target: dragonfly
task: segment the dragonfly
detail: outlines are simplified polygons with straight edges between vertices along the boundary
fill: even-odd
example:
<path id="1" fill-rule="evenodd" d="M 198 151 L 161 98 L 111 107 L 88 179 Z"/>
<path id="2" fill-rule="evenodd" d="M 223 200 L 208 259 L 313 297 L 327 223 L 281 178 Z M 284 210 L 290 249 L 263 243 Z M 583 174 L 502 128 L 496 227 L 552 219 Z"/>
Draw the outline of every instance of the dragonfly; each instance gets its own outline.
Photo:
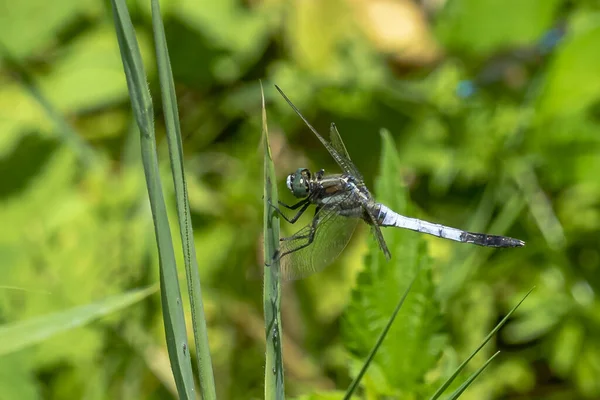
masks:
<path id="1" fill-rule="evenodd" d="M 279 207 L 272 205 L 275 211 L 289 223 L 295 224 L 311 205 L 315 206 L 314 214 L 311 222 L 291 236 L 280 238 L 280 249 L 272 259 L 279 260 L 283 279 L 288 280 L 300 279 L 322 270 L 336 259 L 345 248 L 359 222 L 363 221 L 370 225 L 374 237 L 387 260 L 392 258 L 380 227 L 393 227 L 407 229 L 454 241 L 488 247 L 504 248 L 521 247 L 525 245 L 524 241 L 509 237 L 470 232 L 401 215 L 383 204 L 376 202 L 366 186 L 362 176 L 351 160 L 335 124 L 331 123 L 329 141 L 320 135 L 279 87 L 275 85 L 280 94 L 324 146 L 342 170 L 342 174 L 328 174 L 322 169 L 313 174 L 308 168 L 300 168 L 287 176 L 286 185 L 294 197 L 300 199 L 296 204 L 289 205 L 279 201 Z M 280 207 L 295 211 L 295 215 L 288 217 Z"/>

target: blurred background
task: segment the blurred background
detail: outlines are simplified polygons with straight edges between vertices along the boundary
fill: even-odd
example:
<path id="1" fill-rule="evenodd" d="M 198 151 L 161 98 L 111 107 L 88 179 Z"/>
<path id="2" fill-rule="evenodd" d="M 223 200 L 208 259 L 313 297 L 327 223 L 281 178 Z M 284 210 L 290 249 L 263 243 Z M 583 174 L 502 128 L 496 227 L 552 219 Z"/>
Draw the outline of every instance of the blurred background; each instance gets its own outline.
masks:
<path id="1" fill-rule="evenodd" d="M 437 364 L 455 365 L 466 357 L 528 289 L 537 288 L 471 367 L 476 368 L 497 349 L 503 351 L 463 398 L 472 399 L 600 399 L 600 252 L 600 3 L 595 0 L 221 0 L 166 0 L 161 3 L 178 98 L 196 243 L 218 395 L 226 400 L 263 397 L 264 333 L 260 271 L 262 263 L 262 157 L 260 145 L 260 78 L 264 84 L 272 146 L 283 201 L 293 202 L 285 187 L 285 176 L 300 166 L 336 172 L 333 160 L 272 87 L 277 83 L 321 133 L 335 120 L 351 156 L 372 187 L 379 171 L 382 127 L 390 131 L 400 154 L 403 184 L 408 188 L 412 215 L 448 225 L 520 238 L 527 242 L 525 249 L 492 251 L 426 237 L 439 309 L 437 329 L 446 337 Z M 20 321 L 81 305 L 159 281 L 155 243 L 138 142 L 108 1 L 18 1 L 0 0 L 0 323 Z M 0 358 L 0 399 L 40 399 L 171 398 L 175 394 L 165 346 L 159 294 L 121 312 Z M 290 396 L 337 399 L 331 391 L 348 386 L 362 358 L 351 344 L 358 328 L 351 323 L 356 308 L 356 282 L 370 240 L 367 229 L 359 230 L 339 261 L 317 276 L 283 286 L 285 389 Z M 155 105 L 159 150 L 166 178 L 170 177 L 154 57 L 149 1 L 128 1 L 146 66 Z M 381 364 L 370 379 L 372 398 L 408 398 Z M 412 380 L 416 386 L 439 373 L 440 367 Z"/>

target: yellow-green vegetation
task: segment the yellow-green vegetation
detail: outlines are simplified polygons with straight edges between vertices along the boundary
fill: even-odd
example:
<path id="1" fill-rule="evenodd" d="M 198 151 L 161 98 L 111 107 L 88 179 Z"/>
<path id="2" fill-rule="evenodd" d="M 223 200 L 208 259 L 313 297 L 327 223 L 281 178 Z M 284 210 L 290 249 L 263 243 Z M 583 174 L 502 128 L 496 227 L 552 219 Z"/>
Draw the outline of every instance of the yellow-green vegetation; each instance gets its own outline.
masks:
<path id="1" fill-rule="evenodd" d="M 462 370 L 440 398 L 460 394 L 464 382 L 477 375 L 461 399 L 563 399 L 600 397 L 600 299 L 600 117 L 600 6 L 592 0 L 322 1 L 163 1 L 161 18 L 151 1 L 127 2 L 136 35 L 124 14 L 112 13 L 126 1 L 3 2 L 0 14 L 0 244 L 0 399 L 159 399 L 202 395 L 226 399 L 279 398 L 282 384 L 289 399 L 341 399 L 357 376 L 362 376 L 351 398 L 430 399 L 511 311 L 505 324 Z M 496 250 L 450 242 L 407 231 L 384 230 L 393 258 L 387 263 L 364 225 L 358 230 L 338 261 L 322 272 L 301 281 L 264 288 L 262 280 L 265 261 L 265 228 L 265 176 L 276 176 L 268 192 L 292 203 L 284 178 L 299 167 L 339 171 L 327 152 L 272 86 L 280 85 L 322 134 L 335 122 L 347 149 L 377 199 L 401 213 L 465 229 L 515 237 L 527 241 L 525 248 Z M 412 287 L 376 354 L 369 355 L 412 281 Z M 265 174 L 261 79 L 263 84 L 270 150 Z M 281 220 L 281 236 L 290 235 L 310 220 L 308 215 L 292 226 Z M 266 305 L 278 303 L 275 328 L 265 323 Z M 266 357 L 266 341 L 283 349 L 282 359 Z M 363 377 L 362 370 L 366 359 L 372 360 Z"/>

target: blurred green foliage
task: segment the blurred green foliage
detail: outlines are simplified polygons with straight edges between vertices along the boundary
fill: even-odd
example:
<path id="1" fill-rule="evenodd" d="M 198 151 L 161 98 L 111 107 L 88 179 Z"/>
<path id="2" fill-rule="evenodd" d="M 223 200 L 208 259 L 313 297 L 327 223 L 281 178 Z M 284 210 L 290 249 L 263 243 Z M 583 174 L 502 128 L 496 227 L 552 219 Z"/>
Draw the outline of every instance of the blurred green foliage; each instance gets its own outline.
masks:
<path id="1" fill-rule="evenodd" d="M 600 5 L 594 0 L 317 1 L 313 0 L 213 1 L 172 0 L 161 3 L 178 95 L 199 264 L 219 398 L 262 398 L 264 347 L 260 273 L 262 262 L 262 157 L 260 153 L 260 78 L 265 85 L 274 160 L 285 200 L 285 175 L 301 166 L 335 171 L 334 162 L 271 87 L 277 82 L 320 132 L 335 120 L 351 156 L 377 195 L 408 214 L 453 226 L 522 238 L 528 243 L 524 249 L 493 251 L 391 230 L 420 256 L 396 250 L 386 276 L 364 267 L 369 240 L 366 228 L 358 232 L 338 263 L 318 275 L 283 287 L 284 362 L 287 394 L 315 398 L 336 398 L 332 391 L 346 388 L 401 294 L 416 261 L 429 266 L 407 301 L 407 315 L 400 316 L 363 385 L 372 396 L 393 393 L 407 399 L 417 386 L 447 377 L 529 288 L 537 287 L 498 336 L 470 365 L 471 373 L 499 348 L 502 352 L 462 397 L 468 399 L 563 399 L 600 397 L 600 347 L 600 273 Z M 0 0 L 0 217 L 0 322 L 6 324 L 82 305 L 158 281 L 155 243 L 132 116 L 108 2 L 93 1 L 15 2 Z M 0 358 L 1 398 L 165 398 L 174 388 L 164 342 L 159 298 L 155 296 L 124 311 Z M 405 186 L 411 201 L 404 206 L 379 184 L 380 128 L 389 129 L 399 150 L 398 182 Z M 155 100 L 160 96 L 152 51 L 149 2 L 129 1 Z M 550 50 L 543 40 L 546 32 L 562 24 L 566 33 Z M 164 175 L 169 175 L 165 140 L 160 141 Z M 458 90 L 464 82 L 474 85 L 467 95 Z M 157 128 L 163 129 L 162 113 L 156 109 Z"/>

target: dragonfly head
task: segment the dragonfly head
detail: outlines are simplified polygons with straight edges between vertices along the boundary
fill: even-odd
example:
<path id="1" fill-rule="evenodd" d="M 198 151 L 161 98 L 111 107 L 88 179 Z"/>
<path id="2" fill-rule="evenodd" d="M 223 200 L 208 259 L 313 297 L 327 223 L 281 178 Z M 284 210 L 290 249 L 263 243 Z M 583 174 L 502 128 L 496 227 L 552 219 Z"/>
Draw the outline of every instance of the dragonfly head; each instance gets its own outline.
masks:
<path id="1" fill-rule="evenodd" d="M 299 168 L 295 173 L 291 174 L 287 177 L 286 184 L 288 188 L 292 193 L 295 197 L 302 198 L 307 197 L 309 193 L 309 182 L 311 178 L 311 174 L 309 170 L 305 168 Z"/>

